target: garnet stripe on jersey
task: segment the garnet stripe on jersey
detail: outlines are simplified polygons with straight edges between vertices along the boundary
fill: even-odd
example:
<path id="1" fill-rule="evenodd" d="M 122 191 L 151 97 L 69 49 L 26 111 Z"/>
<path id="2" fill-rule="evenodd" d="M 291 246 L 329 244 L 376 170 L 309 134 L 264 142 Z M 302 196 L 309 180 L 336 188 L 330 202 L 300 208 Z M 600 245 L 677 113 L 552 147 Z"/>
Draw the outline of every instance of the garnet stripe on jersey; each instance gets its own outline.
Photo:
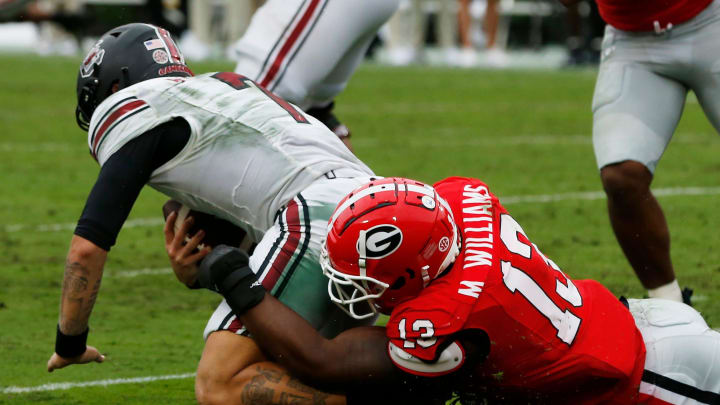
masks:
<path id="1" fill-rule="evenodd" d="M 102 123 L 110 113 L 111 113 L 120 105 L 128 101 L 137 99 L 136 97 L 132 96 L 120 100 L 107 110 L 103 115 L 98 121 L 98 125 L 96 125 L 94 129 L 93 134 L 90 139 L 90 145 L 94 145 L 94 141 L 98 128 L 100 127 L 100 123 Z"/>
<path id="2" fill-rule="evenodd" d="M 263 262 L 256 273 L 259 278 L 261 278 L 269 264 L 271 260 L 275 257 L 275 253 L 279 248 L 281 243 L 285 240 L 286 232 L 283 230 L 285 225 L 284 226 L 283 216 L 284 210 L 280 209 L 276 214 L 274 220 L 278 222 L 280 230 L 279 236 L 277 237 L 269 251 L 265 256 Z"/>
<path id="3" fill-rule="evenodd" d="M 300 232 L 301 228 L 299 214 L 299 208 L 297 203 L 293 198 L 287 206 L 285 214 L 285 223 L 287 231 L 287 237 L 282 247 L 279 251 L 276 258 L 272 262 L 262 282 L 263 287 L 265 287 L 267 291 L 271 291 L 275 287 L 277 282 L 282 275 L 289 262 L 296 250 L 302 236 Z M 279 297 L 279 294 L 273 293 L 274 296 Z M 287 273 L 284 277 L 289 277 Z"/>
<path id="4" fill-rule="evenodd" d="M 237 318 L 234 313 L 232 311 L 226 315 L 221 322 L 218 327 L 217 330 L 222 330 L 226 329 L 230 330 L 232 326 L 232 323 L 226 327 L 225 326 L 230 320 L 231 318 L 235 317 L 236 320 Z M 238 327 L 237 329 L 233 330 L 233 332 L 237 331 Z"/>
<path id="5" fill-rule="evenodd" d="M 293 22 L 295 21 L 302 10 L 307 1 L 308 0 L 303 0 L 302 4 L 298 7 L 290 22 L 286 25 L 281 34 L 273 45 L 271 49 L 264 60 L 257 77 L 256 76 L 255 81 L 259 83 L 261 78 L 263 77 L 267 66 L 277 47 L 281 44 L 284 37 L 288 30 L 293 26 Z"/>
<path id="6" fill-rule="evenodd" d="M 303 210 L 303 219 L 302 232 L 304 235 L 302 245 L 292 264 L 285 275 L 275 294 L 278 298 L 281 295 L 299 264 L 302 260 L 308 247 L 310 239 L 310 224 L 309 209 L 305 200 L 299 193 L 297 199 L 299 200 Z M 297 227 L 300 228 L 299 222 Z M 302 230 L 298 229 L 298 233 Z"/>
<path id="7" fill-rule="evenodd" d="M 97 153 L 100 149 L 105 140 L 109 138 L 110 132 L 121 123 L 126 120 L 132 116 L 150 108 L 147 104 L 146 106 L 139 108 L 124 116 L 109 127 L 97 146 L 96 151 L 93 156 L 97 161 Z"/>
<path id="8" fill-rule="evenodd" d="M 672 379 L 648 370 L 644 370 L 642 377 L 642 381 L 655 386 L 662 388 L 666 390 L 706 404 L 720 404 L 720 394 L 702 390 L 692 386 Z"/>
<path id="9" fill-rule="evenodd" d="M 181 56 L 180 52 L 176 46 L 170 35 L 167 30 L 158 27 L 157 30 L 159 34 L 160 38 L 165 44 L 167 48 L 174 63 L 184 63 Z"/>
<path id="10" fill-rule="evenodd" d="M 313 31 L 316 25 L 324 11 L 328 3 L 329 2 L 325 1 L 309 29 L 291 56 L 285 64 L 283 69 L 274 82 L 270 89 L 274 91 L 274 90 L 282 80 L 290 65 L 301 49 L 312 31 Z"/>
<path id="11" fill-rule="evenodd" d="M 234 316 L 234 313 L 231 312 L 228 316 L 229 318 L 230 316 L 234 317 L 232 321 L 228 326 L 227 328 L 223 328 L 222 326 L 217 330 L 227 330 L 233 333 L 237 333 L 239 330 L 243 328 L 243 324 L 242 324 L 237 316 Z M 227 321 L 223 321 L 223 325 L 225 322 Z"/>
<path id="12" fill-rule="evenodd" d="M 92 148 L 93 154 L 95 157 L 97 154 L 97 147 L 107 130 L 111 125 L 121 117 L 143 106 L 148 105 L 142 100 L 134 100 L 123 105 L 110 114 L 107 118 L 97 130 Z"/>
<path id="13" fill-rule="evenodd" d="M 301 18 L 280 50 L 267 73 L 260 83 L 263 87 L 268 87 L 268 85 L 276 76 L 285 58 L 305 28 L 312 17 L 320 1 L 321 0 L 311 0 L 310 4 Z"/>
<path id="14" fill-rule="evenodd" d="M 272 291 L 298 246 L 301 236 L 300 229 L 299 208 L 295 200 L 291 200 L 286 209 L 285 222 L 281 213 L 278 220 L 281 229 L 287 227 L 287 231 L 281 231 L 256 274 L 262 276 L 269 264 L 270 268 L 261 282 L 263 286 L 268 292 Z M 305 227 L 305 239 L 298 255 L 286 274 L 278 289 L 273 295 L 278 299 L 302 258 L 309 243 L 309 222 L 308 209 L 303 198 L 298 196 L 303 208 Z M 242 323 L 236 316 L 225 329 L 235 333 L 243 328 Z M 220 325 L 219 331 L 223 329 L 222 325 L 228 321 L 230 314 Z M 276 257 L 272 259 L 282 242 L 283 245 Z"/>

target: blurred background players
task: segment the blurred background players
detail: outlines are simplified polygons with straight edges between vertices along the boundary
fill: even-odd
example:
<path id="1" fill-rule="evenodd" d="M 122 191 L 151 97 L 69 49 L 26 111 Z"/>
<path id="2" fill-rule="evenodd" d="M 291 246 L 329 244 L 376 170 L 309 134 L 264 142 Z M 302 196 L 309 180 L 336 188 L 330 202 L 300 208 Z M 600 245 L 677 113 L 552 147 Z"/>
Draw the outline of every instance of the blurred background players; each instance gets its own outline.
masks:
<path id="1" fill-rule="evenodd" d="M 508 58 L 504 49 L 497 44 L 497 37 L 500 20 L 499 10 L 500 4 L 500 0 L 487 0 L 486 2 L 483 23 L 483 33 L 485 40 L 486 58 L 489 65 L 496 67 L 502 67 L 508 64 Z M 471 8 L 472 0 L 459 0 L 458 22 L 461 50 L 459 57 L 458 63 L 463 66 L 471 66 L 475 64 L 477 58 L 472 36 L 472 22 Z"/>
<path id="2" fill-rule="evenodd" d="M 438 47 L 442 50 L 446 61 L 453 61 L 457 58 L 456 45 L 456 7 L 453 0 L 434 2 L 423 0 L 403 0 L 400 4 L 398 11 L 388 23 L 388 54 L 390 62 L 395 65 L 405 65 L 423 60 L 423 49 L 425 45 L 427 33 L 427 24 L 426 12 L 436 16 L 434 24 Z"/>
<path id="3" fill-rule="evenodd" d="M 236 72 L 247 76 L 274 93 L 296 105 L 325 124 L 350 148 L 348 128 L 339 121 L 333 113 L 334 99 L 346 86 L 351 76 L 364 57 L 379 28 L 390 18 L 397 8 L 398 0 L 310 0 L 269 0 L 257 10 L 244 34 L 233 47 L 233 56 L 237 61 Z"/>
<path id="4" fill-rule="evenodd" d="M 597 0 L 600 14 L 607 23 L 602 48 L 602 58 L 593 100 L 593 145 L 602 183 L 606 193 L 610 222 L 622 249 L 649 296 L 689 302 L 690 290 L 681 291 L 671 262 L 669 230 L 662 209 L 650 189 L 656 167 L 671 139 L 682 114 L 688 90 L 693 90 L 706 115 L 716 130 L 720 130 L 720 82 L 717 77 L 720 59 L 720 2 L 716 0 L 684 0 L 672 3 L 624 0 Z M 573 4 L 574 0 L 560 0 L 565 4 Z"/>

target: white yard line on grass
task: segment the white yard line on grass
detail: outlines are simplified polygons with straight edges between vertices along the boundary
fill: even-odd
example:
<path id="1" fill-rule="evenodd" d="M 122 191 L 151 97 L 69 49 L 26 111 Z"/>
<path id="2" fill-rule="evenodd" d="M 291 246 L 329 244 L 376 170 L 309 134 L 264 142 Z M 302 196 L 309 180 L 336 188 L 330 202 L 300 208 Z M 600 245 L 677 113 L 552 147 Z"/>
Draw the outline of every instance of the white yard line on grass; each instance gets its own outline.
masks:
<path id="1" fill-rule="evenodd" d="M 525 203 L 546 203 L 562 201 L 579 200 L 596 200 L 605 199 L 605 192 L 597 191 L 592 191 L 588 192 L 575 192 L 552 194 L 537 195 L 511 196 L 501 198 L 502 203 L 507 205 Z M 675 187 L 673 188 L 661 188 L 653 189 L 653 193 L 657 196 L 661 197 L 668 196 L 686 196 L 690 195 L 697 196 L 717 195 L 720 194 L 720 187 Z M 9 233 L 23 231 L 47 232 L 64 231 L 70 231 L 75 229 L 76 223 L 66 223 L 62 224 L 43 224 L 39 225 L 19 224 L 13 224 L 4 226 L 4 231 Z M 159 216 L 152 218 L 141 218 L 126 221 L 124 228 L 130 228 L 152 226 L 159 226 L 165 223 Z"/>
<path id="2" fill-rule="evenodd" d="M 4 394 L 20 394 L 34 392 L 52 391 L 95 386 L 105 386 L 121 384 L 130 384 L 151 382 L 165 380 L 185 379 L 194 377 L 196 373 L 185 373 L 181 374 L 142 377 L 132 378 L 123 378 L 81 382 L 74 382 L 52 383 L 29 387 L 20 387 L 14 386 L 4 387 L 0 387 L 0 391 Z"/>
<path id="3" fill-rule="evenodd" d="M 545 203 L 572 200 L 594 200 L 605 199 L 605 193 L 600 191 L 592 192 L 576 192 L 553 194 L 518 196 L 500 197 L 501 203 L 507 205 L 521 203 Z M 660 197 L 665 196 L 682 196 L 693 195 L 697 196 L 708 195 L 716 195 L 720 194 L 720 187 L 677 187 L 675 188 L 663 188 L 653 189 L 653 194 Z"/>
<path id="4" fill-rule="evenodd" d="M 586 145 L 592 143 L 592 134 L 571 134 L 565 135 L 543 134 L 534 134 L 487 137 L 478 136 L 471 139 L 413 139 L 412 146 L 507 146 L 527 144 L 532 145 Z M 37 153 L 48 152 L 52 153 L 67 152 L 80 152 L 85 153 L 86 149 L 71 144 L 55 142 L 36 143 L 22 142 L 1 142 L 0 147 L 0 153 Z M 717 137 L 710 133 L 687 132 L 676 134 L 673 138 L 673 143 L 698 144 L 718 141 Z M 438 134 L 451 136 L 461 132 L 468 132 L 472 129 L 457 127 L 439 127 L 431 130 Z M 364 145 L 376 145 L 381 143 L 379 139 L 358 138 L 358 142 Z"/>
<path id="5" fill-rule="evenodd" d="M 148 268 L 133 270 L 124 270 L 114 271 L 110 270 L 107 275 L 108 276 L 116 278 L 133 278 L 138 276 L 153 275 L 157 275 L 172 274 L 173 272 L 172 268 L 166 267 L 168 268 Z"/>
<path id="6" fill-rule="evenodd" d="M 4 230 L 7 232 L 32 231 L 39 232 L 73 231 L 78 223 L 63 223 L 61 224 L 44 224 L 38 225 L 20 224 L 6 225 Z M 122 228 L 130 228 L 150 226 L 158 226 L 164 224 L 164 220 L 159 217 L 155 217 L 151 218 L 140 218 L 126 221 Z"/>

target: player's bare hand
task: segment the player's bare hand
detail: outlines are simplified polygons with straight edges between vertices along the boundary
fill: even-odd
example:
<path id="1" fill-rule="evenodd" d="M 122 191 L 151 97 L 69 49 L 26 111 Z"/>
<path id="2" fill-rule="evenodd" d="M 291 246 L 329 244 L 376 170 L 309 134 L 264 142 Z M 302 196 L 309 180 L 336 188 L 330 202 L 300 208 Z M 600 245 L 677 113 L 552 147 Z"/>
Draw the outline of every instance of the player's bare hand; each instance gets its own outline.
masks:
<path id="1" fill-rule="evenodd" d="M 94 346 L 87 346 L 85 352 L 79 356 L 71 358 L 65 358 L 60 356 L 56 353 L 53 353 L 47 364 L 47 371 L 52 372 L 57 369 L 60 369 L 73 364 L 83 364 L 93 362 L 101 363 L 105 360 L 105 356 L 98 351 Z"/>
<path id="2" fill-rule="evenodd" d="M 196 264 L 210 252 L 210 248 L 197 249 L 205 234 L 203 230 L 198 231 L 195 235 L 186 242 L 186 237 L 194 221 L 192 217 L 187 217 L 176 233 L 174 230 L 177 217 L 177 212 L 172 212 L 167 218 L 164 229 L 165 239 L 165 246 L 171 265 L 176 276 L 179 281 L 190 287 L 196 283 L 198 269 Z"/>

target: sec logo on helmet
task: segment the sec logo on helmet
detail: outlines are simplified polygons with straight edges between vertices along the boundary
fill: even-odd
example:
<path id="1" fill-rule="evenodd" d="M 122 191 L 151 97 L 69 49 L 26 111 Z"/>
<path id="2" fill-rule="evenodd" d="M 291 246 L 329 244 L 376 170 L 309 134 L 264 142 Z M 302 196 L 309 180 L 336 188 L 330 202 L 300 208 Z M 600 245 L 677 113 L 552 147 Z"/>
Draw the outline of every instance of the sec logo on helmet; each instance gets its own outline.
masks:
<path id="1" fill-rule="evenodd" d="M 374 226 L 361 234 L 357 244 L 357 249 L 361 256 L 364 256 L 369 259 L 378 259 L 388 256 L 399 248 L 402 242 L 403 236 L 402 232 L 397 226 L 386 224 Z"/>

